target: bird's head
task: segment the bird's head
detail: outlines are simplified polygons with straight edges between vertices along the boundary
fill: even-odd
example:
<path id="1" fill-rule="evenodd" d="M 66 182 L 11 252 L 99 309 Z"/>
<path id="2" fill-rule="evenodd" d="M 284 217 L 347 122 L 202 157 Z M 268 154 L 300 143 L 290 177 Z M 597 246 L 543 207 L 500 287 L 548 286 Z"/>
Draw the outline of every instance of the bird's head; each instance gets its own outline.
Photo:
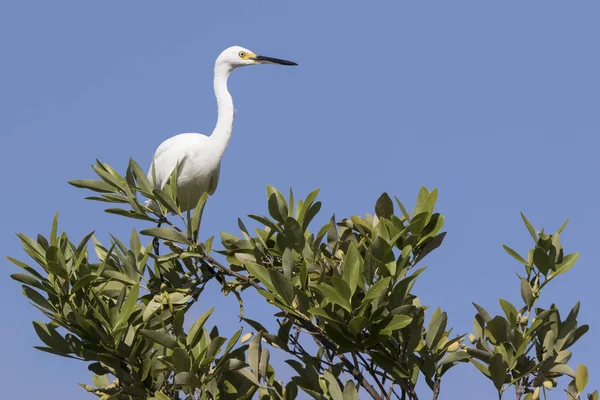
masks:
<path id="1" fill-rule="evenodd" d="M 259 55 L 249 50 L 239 46 L 233 46 L 224 50 L 218 57 L 214 66 L 224 66 L 232 69 L 243 66 L 262 64 L 276 64 L 292 66 L 298 65 L 297 63 L 290 61 L 269 57 Z"/>

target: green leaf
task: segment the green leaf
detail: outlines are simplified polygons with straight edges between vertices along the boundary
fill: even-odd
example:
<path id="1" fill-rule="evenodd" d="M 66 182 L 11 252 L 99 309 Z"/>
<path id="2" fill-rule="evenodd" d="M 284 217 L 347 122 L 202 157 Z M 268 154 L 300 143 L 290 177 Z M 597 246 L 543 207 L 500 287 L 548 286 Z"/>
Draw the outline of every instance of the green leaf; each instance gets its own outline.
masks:
<path id="1" fill-rule="evenodd" d="M 473 302 L 472 303 L 485 322 L 489 322 L 492 318 L 490 315 L 484 308 Z"/>
<path id="2" fill-rule="evenodd" d="M 261 351 L 261 345 L 262 331 L 259 331 L 254 337 L 251 342 L 249 346 L 247 354 L 248 358 L 248 362 L 253 373 L 256 379 L 260 379 L 259 375 L 259 371 Z"/>
<path id="3" fill-rule="evenodd" d="M 142 191 L 143 191 L 145 195 L 152 193 L 153 188 L 149 181 L 145 172 L 141 168 L 137 162 L 131 158 L 129 159 L 128 169 L 130 169 L 134 176 L 137 184 Z"/>
<path id="4" fill-rule="evenodd" d="M 527 261 L 526 261 L 515 251 L 509 247 L 505 245 L 503 245 L 503 247 L 508 254 L 510 255 L 519 262 L 525 265 L 528 265 Z"/>
<path id="5" fill-rule="evenodd" d="M 533 259 L 534 263 L 542 273 L 542 274 L 546 275 L 550 269 L 554 268 L 554 263 L 545 251 L 541 247 L 536 247 L 533 254 Z"/>
<path id="6" fill-rule="evenodd" d="M 191 327 L 188 332 L 186 340 L 187 347 L 190 348 L 194 347 L 199 340 L 202 332 L 202 329 L 206 321 L 210 316 L 214 310 L 214 307 L 210 309 L 197 319 L 195 323 Z"/>
<path id="7" fill-rule="evenodd" d="M 72 353 L 71 349 L 68 343 L 55 329 L 52 325 L 47 324 L 37 321 L 33 321 L 33 325 L 36 332 L 39 338 L 48 346 L 54 350 L 62 353 L 67 354 Z"/>
<path id="8" fill-rule="evenodd" d="M 32 286 L 41 290 L 46 291 L 46 289 L 42 284 L 42 283 L 35 278 L 29 275 L 25 274 L 11 274 L 10 276 L 12 279 L 25 284 Z"/>
<path id="9" fill-rule="evenodd" d="M 131 210 L 127 210 L 119 208 L 110 208 L 103 210 L 107 213 L 123 216 L 129 218 L 137 219 L 147 221 L 153 222 L 157 222 L 157 219 L 151 217 L 147 215 Z"/>
<path id="10" fill-rule="evenodd" d="M 399 207 L 400 208 L 403 215 L 406 220 L 406 221 L 410 221 L 410 216 L 403 204 L 400 201 L 396 196 L 395 198 L 396 202 Z"/>
<path id="11" fill-rule="evenodd" d="M 380 295 L 388 289 L 390 283 L 391 277 L 386 277 L 376 282 L 367 292 L 363 300 L 363 304 L 368 301 L 372 300 L 379 297 Z"/>
<path id="12" fill-rule="evenodd" d="M 161 392 L 156 391 L 153 398 L 149 398 L 149 400 L 151 399 L 154 400 L 170 400 L 172 399 L 163 393 Z"/>
<path id="13" fill-rule="evenodd" d="M 575 377 L 575 383 L 578 393 L 583 393 L 584 390 L 587 385 L 589 377 L 588 372 L 588 370 L 586 366 L 582 364 L 578 364 L 578 365 Z"/>
<path id="14" fill-rule="evenodd" d="M 112 193 L 117 192 L 116 188 L 109 184 L 102 181 L 92 180 L 72 180 L 67 183 L 73 186 L 79 188 L 88 189 L 96 192 L 105 193 Z"/>
<path id="15" fill-rule="evenodd" d="M 318 213 L 320 210 L 322 205 L 320 201 L 315 203 L 308 209 L 302 220 L 299 216 L 299 221 L 302 221 L 302 227 L 303 231 L 307 230 L 310 223 Z"/>
<path id="16" fill-rule="evenodd" d="M 302 252 L 305 243 L 304 232 L 298 221 L 291 217 L 289 217 L 285 220 L 284 229 L 284 234 L 285 238 L 286 246 L 294 249 L 299 252 Z"/>
<path id="17" fill-rule="evenodd" d="M 139 283 L 136 283 L 130 290 L 124 303 L 121 309 L 117 322 L 113 328 L 113 332 L 116 332 L 121 326 L 126 324 L 133 311 L 138 299 L 139 291 Z"/>
<path id="18" fill-rule="evenodd" d="M 146 229 L 141 231 L 140 234 L 147 236 L 157 237 L 157 238 L 174 242 L 184 244 L 185 244 L 190 246 L 194 244 L 187 238 L 185 236 L 174 230 L 169 228 L 152 228 Z"/>
<path id="19" fill-rule="evenodd" d="M 154 189 L 153 192 L 154 195 L 160 204 L 166 207 L 168 211 L 172 212 L 172 213 L 182 217 L 182 215 L 176 202 L 169 194 L 160 189 Z"/>
<path id="20" fill-rule="evenodd" d="M 489 370 L 490 376 L 497 390 L 500 392 L 505 381 L 507 372 L 507 367 L 505 362 L 503 359 L 501 354 L 497 353 L 491 358 L 490 363 L 488 368 Z"/>
<path id="21" fill-rule="evenodd" d="M 581 253 L 571 253 L 563 258 L 562 263 L 556 265 L 556 270 L 548 276 L 548 280 L 549 280 L 570 270 L 574 265 L 577 261 Z"/>
<path id="22" fill-rule="evenodd" d="M 282 258 L 282 267 L 283 273 L 286 278 L 291 280 L 292 278 L 292 273 L 294 269 L 294 260 L 292 251 L 290 248 L 286 248 L 284 251 Z"/>
<path id="23" fill-rule="evenodd" d="M 178 386 L 189 386 L 193 387 L 198 388 L 202 387 L 202 384 L 198 377 L 195 374 L 187 372 L 181 372 L 175 375 L 173 383 Z"/>
<path id="24" fill-rule="evenodd" d="M 7 259 L 22 269 L 23 269 L 35 277 L 41 280 L 45 279 L 43 276 L 34 269 L 28 265 L 22 262 L 11 257 L 6 257 Z"/>
<path id="25" fill-rule="evenodd" d="M 288 216 L 288 209 L 285 200 L 279 191 L 275 190 L 268 198 L 268 206 L 269 214 L 277 221 L 283 224 Z"/>
<path id="26" fill-rule="evenodd" d="M 394 212 L 393 203 L 391 199 L 387 193 L 383 193 L 378 199 L 375 206 L 375 211 L 377 216 L 385 218 L 389 220 Z"/>
<path id="27" fill-rule="evenodd" d="M 430 193 L 426 187 L 422 186 L 419 191 L 415 205 L 413 209 L 413 214 L 412 212 L 413 217 L 421 213 L 421 212 L 425 211 L 424 207 L 430 195 Z"/>
<path id="28" fill-rule="evenodd" d="M 351 306 L 348 300 L 339 292 L 332 286 L 322 283 L 312 287 L 317 290 L 328 300 L 333 303 L 337 304 L 349 312 L 353 311 L 352 310 Z"/>
<path id="29" fill-rule="evenodd" d="M 23 294 L 28 298 L 38 305 L 44 308 L 49 310 L 54 311 L 54 307 L 50 304 L 48 300 L 39 293 L 36 291 L 27 286 L 24 285 L 22 286 L 23 290 Z"/>
<path id="30" fill-rule="evenodd" d="M 355 293 L 359 280 L 360 272 L 363 268 L 364 262 L 358 250 L 353 242 L 351 242 L 344 260 L 343 273 L 343 278 L 349 287 L 350 288 L 351 296 Z"/>
<path id="31" fill-rule="evenodd" d="M 153 341 L 166 347 L 171 349 L 175 348 L 177 344 L 175 340 L 166 331 L 162 330 L 156 330 L 140 329 L 139 332 L 146 337 Z"/>
<path id="32" fill-rule="evenodd" d="M 191 227 L 192 237 L 195 241 L 197 241 L 201 223 L 203 213 L 206 202 L 208 197 L 208 193 L 204 192 L 200 198 L 194 210 L 192 218 L 190 223 Z"/>
<path id="33" fill-rule="evenodd" d="M 468 353 L 461 351 L 456 351 L 458 352 L 448 353 L 446 354 L 439 363 L 439 365 L 451 364 L 452 363 L 458 362 L 465 361 L 469 360 L 470 357 Z"/>
<path id="34" fill-rule="evenodd" d="M 342 391 L 338 383 L 336 377 L 327 370 L 325 370 L 323 375 L 327 384 L 327 388 L 332 400 L 343 400 L 343 396 Z"/>
<path id="35" fill-rule="evenodd" d="M 172 360 L 173 358 L 173 363 L 177 372 L 186 372 L 190 370 L 191 366 L 191 362 L 189 354 L 186 350 L 179 347 L 176 347 L 173 351 Z"/>
<path id="36" fill-rule="evenodd" d="M 447 316 L 446 312 L 442 312 L 438 317 L 431 321 L 430 321 L 426 336 L 426 344 L 429 349 L 434 349 L 443 336 L 444 335 L 447 322 Z"/>
<path id="37" fill-rule="evenodd" d="M 535 242 L 537 243 L 537 236 L 534 229 L 532 225 L 527 219 L 523 213 L 521 212 L 520 214 L 524 223 L 526 226 L 530 234 L 534 241 Z"/>
<path id="38" fill-rule="evenodd" d="M 343 400 L 358 400 L 358 392 L 356 387 L 353 382 L 350 380 L 348 381 L 347 381 L 344 387 L 343 394 Z"/>
<path id="39" fill-rule="evenodd" d="M 286 304 L 291 305 L 294 299 L 294 287 L 291 282 L 291 280 L 287 279 L 284 275 L 274 270 L 268 269 L 268 274 L 277 294 L 280 295 Z"/>
<path id="40" fill-rule="evenodd" d="M 256 263 L 249 261 L 243 263 L 250 274 L 256 278 L 267 287 L 270 291 L 276 292 L 270 278 L 269 271 L 268 269 Z"/>
<path id="41" fill-rule="evenodd" d="M 409 325 L 412 321 L 412 317 L 405 315 L 394 315 L 387 325 L 381 330 L 384 331 L 391 331 L 389 332 L 396 330 L 401 329 Z"/>
<path id="42" fill-rule="evenodd" d="M 331 283 L 332 285 L 341 297 L 345 299 L 350 303 L 351 296 L 351 292 L 349 287 L 347 283 L 342 279 L 336 276 L 335 276 L 331 278 Z"/>
<path id="43" fill-rule="evenodd" d="M 489 340 L 495 345 L 499 345 L 502 343 L 510 341 L 510 331 L 511 333 L 510 325 L 506 319 L 500 316 L 497 316 L 488 322 L 487 327 L 485 331 L 487 335 Z"/>
<path id="44" fill-rule="evenodd" d="M 516 322 L 517 311 L 515 307 L 509 302 L 508 301 L 503 299 L 499 299 L 499 304 L 500 302 L 501 307 L 505 314 L 507 319 L 512 326 L 516 326 L 517 320 Z"/>
<path id="45" fill-rule="evenodd" d="M 572 368 L 565 364 L 554 364 L 549 370 L 549 372 L 564 374 L 569 376 L 575 378 L 576 374 L 574 370 Z"/>
<path id="46" fill-rule="evenodd" d="M 521 278 L 521 294 L 522 298 L 529 309 L 531 309 L 532 306 L 534 302 L 533 292 L 531 287 L 529 283 L 526 278 Z"/>

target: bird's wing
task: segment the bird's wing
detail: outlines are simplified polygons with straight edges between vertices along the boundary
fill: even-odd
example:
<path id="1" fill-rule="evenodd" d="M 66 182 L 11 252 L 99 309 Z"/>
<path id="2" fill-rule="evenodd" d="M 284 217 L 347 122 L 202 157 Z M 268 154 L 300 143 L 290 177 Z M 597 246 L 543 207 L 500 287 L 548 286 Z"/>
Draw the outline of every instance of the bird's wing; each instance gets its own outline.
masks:
<path id="1" fill-rule="evenodd" d="M 216 170 L 212 175 L 210 181 L 208 190 L 208 194 L 211 195 L 216 191 L 218 184 L 220 173 L 220 163 Z"/>
<path id="2" fill-rule="evenodd" d="M 153 160 L 148 173 L 148 178 L 152 184 L 156 187 L 162 188 L 166 184 L 178 162 L 181 169 L 184 162 L 188 145 L 199 140 L 204 140 L 208 138 L 204 135 L 195 133 L 185 133 L 171 137 L 160 144 L 153 156 Z M 155 182 L 153 175 L 153 166 L 155 170 Z"/>

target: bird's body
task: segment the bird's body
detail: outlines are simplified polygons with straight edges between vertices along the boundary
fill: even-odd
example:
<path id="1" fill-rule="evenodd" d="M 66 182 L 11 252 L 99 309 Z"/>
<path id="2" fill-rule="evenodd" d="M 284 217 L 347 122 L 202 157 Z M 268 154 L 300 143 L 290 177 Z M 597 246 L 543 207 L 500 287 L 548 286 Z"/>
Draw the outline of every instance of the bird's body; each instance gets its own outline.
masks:
<path id="1" fill-rule="evenodd" d="M 285 65 L 297 65 L 292 62 L 257 55 L 246 49 L 237 46 L 233 46 L 223 51 L 216 60 L 214 71 L 214 87 L 218 108 L 218 115 L 217 122 L 212 134 L 208 136 L 197 133 L 185 133 L 174 136 L 161 143 L 154 154 L 152 163 L 147 176 L 154 186 L 162 189 L 168 181 L 175 168 L 179 163 L 177 183 L 177 195 L 181 211 L 186 211 L 195 207 L 204 192 L 212 195 L 217 187 L 220 173 L 221 159 L 229 143 L 233 126 L 234 112 L 233 102 L 227 87 L 227 80 L 232 70 L 241 66 L 268 63 L 275 63 Z M 147 206 L 158 213 L 159 207 L 153 200 L 149 200 Z"/>
<path id="2" fill-rule="evenodd" d="M 155 187 L 163 187 L 168 181 L 172 172 L 179 162 L 177 185 L 178 197 L 181 209 L 185 210 L 196 207 L 202 193 L 207 192 L 210 196 L 215 192 L 219 179 L 221 156 L 215 149 L 209 137 L 196 133 L 183 133 L 170 138 L 163 142 L 156 151 L 154 156 L 155 176 L 156 180 Z M 149 180 L 153 183 L 152 170 L 151 166 L 148 176 Z"/>

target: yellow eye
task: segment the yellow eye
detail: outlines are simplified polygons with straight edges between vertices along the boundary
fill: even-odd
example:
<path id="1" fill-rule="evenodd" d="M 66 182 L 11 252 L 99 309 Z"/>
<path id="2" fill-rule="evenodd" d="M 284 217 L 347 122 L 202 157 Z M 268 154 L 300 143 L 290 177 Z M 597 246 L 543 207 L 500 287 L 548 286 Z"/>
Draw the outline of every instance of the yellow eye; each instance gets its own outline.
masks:
<path id="1" fill-rule="evenodd" d="M 246 54 L 246 53 L 242 51 L 240 52 L 239 53 L 240 58 L 245 58 Z"/>

